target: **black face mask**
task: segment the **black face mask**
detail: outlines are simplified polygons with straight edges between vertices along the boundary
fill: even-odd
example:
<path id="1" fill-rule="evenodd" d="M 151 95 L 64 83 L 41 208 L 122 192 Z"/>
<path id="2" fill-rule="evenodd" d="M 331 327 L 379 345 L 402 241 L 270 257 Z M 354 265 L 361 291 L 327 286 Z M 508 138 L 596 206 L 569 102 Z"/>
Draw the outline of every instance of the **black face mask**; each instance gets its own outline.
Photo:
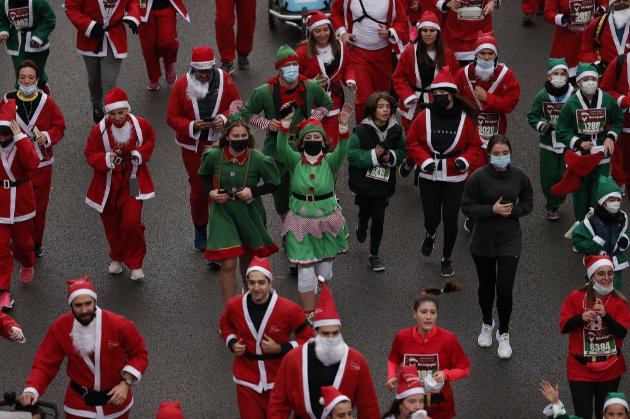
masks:
<path id="1" fill-rule="evenodd" d="M 303 144 L 303 149 L 305 153 L 312 156 L 316 156 L 320 154 L 322 150 L 323 146 L 322 142 L 320 141 L 304 141 Z"/>
<path id="2" fill-rule="evenodd" d="M 433 102 L 436 107 L 442 109 L 446 109 L 450 102 L 449 99 L 448 94 L 434 94 L 433 97 Z"/>
<path id="3" fill-rule="evenodd" d="M 231 140 L 229 143 L 230 147 L 237 152 L 240 152 L 245 150 L 248 146 L 248 144 L 249 140 Z"/>
<path id="4" fill-rule="evenodd" d="M 4 148 L 8 147 L 13 141 L 13 139 L 11 136 L 9 139 L 4 141 L 0 141 L 0 147 Z"/>

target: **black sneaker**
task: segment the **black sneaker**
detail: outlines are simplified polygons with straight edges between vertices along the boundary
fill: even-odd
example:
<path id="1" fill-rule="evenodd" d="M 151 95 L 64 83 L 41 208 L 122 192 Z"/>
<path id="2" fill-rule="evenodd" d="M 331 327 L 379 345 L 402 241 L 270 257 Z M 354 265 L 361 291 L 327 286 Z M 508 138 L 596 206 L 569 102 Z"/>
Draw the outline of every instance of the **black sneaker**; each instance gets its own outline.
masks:
<path id="1" fill-rule="evenodd" d="M 446 258 L 442 258 L 441 263 L 441 276 L 444 277 L 449 277 L 454 275 L 454 271 L 452 262 L 451 260 Z"/>
<path id="2" fill-rule="evenodd" d="M 251 66 L 250 65 L 247 54 L 244 54 L 238 53 L 237 63 L 240 70 L 244 70 L 249 68 Z"/>
<path id="3" fill-rule="evenodd" d="M 373 272 L 382 272 L 385 270 L 385 266 L 384 266 L 380 257 L 380 256 L 376 255 L 373 255 L 369 256 L 369 261 L 370 267 Z"/>
<path id="4" fill-rule="evenodd" d="M 434 244 L 435 236 L 431 237 L 427 232 L 426 235 L 422 243 L 421 249 L 421 253 L 425 256 L 430 256 L 433 250 L 434 246 Z"/>
<path id="5" fill-rule="evenodd" d="M 222 61 L 220 67 L 220 69 L 224 71 L 229 74 L 230 74 L 234 73 L 235 69 L 234 70 L 234 65 L 232 61 Z"/>
<path id="6" fill-rule="evenodd" d="M 464 224 L 464 230 L 469 233 L 471 233 L 474 227 L 474 223 L 475 223 L 474 219 L 470 218 L 466 218 Z"/>
<path id="7" fill-rule="evenodd" d="M 534 23 L 533 19 L 533 15 L 527 15 L 527 14 L 523 16 L 522 21 L 522 26 L 525 27 L 529 27 L 533 25 Z"/>
<path id="8" fill-rule="evenodd" d="M 357 240 L 359 243 L 363 243 L 366 241 L 367 235 L 367 227 L 365 227 L 359 226 L 356 231 L 356 236 Z"/>
<path id="9" fill-rule="evenodd" d="M 290 267 L 289 265 L 289 271 L 290 275 L 297 277 L 298 273 L 298 268 L 295 266 L 291 265 Z"/>
<path id="10" fill-rule="evenodd" d="M 410 175 L 414 168 L 414 166 L 408 166 L 405 158 L 399 167 L 399 174 L 404 178 L 408 177 Z"/>
<path id="11" fill-rule="evenodd" d="M 207 245 L 207 232 L 205 227 L 201 227 L 199 228 L 195 227 L 195 236 L 193 246 L 194 250 L 198 252 L 205 252 Z"/>
<path id="12" fill-rule="evenodd" d="M 98 123 L 103 119 L 105 115 L 101 105 L 95 106 L 93 104 L 93 117 L 94 123 Z"/>
<path id="13" fill-rule="evenodd" d="M 42 247 L 39 245 L 34 245 L 34 253 L 37 258 L 38 258 L 42 257 L 44 253 Z"/>

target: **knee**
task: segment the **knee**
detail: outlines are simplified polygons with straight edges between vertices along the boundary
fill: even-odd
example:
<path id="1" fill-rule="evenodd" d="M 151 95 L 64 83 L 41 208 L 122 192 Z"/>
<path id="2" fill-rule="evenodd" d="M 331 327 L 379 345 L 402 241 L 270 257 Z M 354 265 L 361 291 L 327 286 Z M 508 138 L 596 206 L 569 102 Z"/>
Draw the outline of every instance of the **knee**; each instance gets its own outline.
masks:
<path id="1" fill-rule="evenodd" d="M 221 272 L 226 273 L 235 273 L 237 265 L 237 259 L 235 258 L 228 258 L 230 259 L 225 259 L 221 261 Z"/>
<path id="2" fill-rule="evenodd" d="M 314 291 L 314 287 L 315 275 L 313 268 L 300 268 L 298 272 L 298 291 L 301 293 L 311 292 Z"/>

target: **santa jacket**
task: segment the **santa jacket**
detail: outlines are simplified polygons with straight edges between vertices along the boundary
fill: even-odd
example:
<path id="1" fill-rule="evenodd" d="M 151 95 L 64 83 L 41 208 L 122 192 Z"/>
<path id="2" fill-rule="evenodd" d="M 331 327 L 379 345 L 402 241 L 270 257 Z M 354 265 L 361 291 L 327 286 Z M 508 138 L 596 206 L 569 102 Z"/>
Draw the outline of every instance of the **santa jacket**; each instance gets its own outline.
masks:
<path id="1" fill-rule="evenodd" d="M 492 15 L 485 16 L 479 20 L 464 20 L 459 18 L 457 12 L 446 8 L 446 4 L 447 0 L 436 0 L 436 7 L 446 14 L 441 26 L 442 30 L 441 32 L 444 44 L 449 46 L 455 53 L 458 60 L 473 60 L 475 57 L 475 44 L 477 40 L 477 33 L 480 31 L 484 33 L 491 32 L 493 27 L 492 20 Z M 480 7 L 482 10 L 490 0 L 462 0 L 462 7 Z"/>
<path id="2" fill-rule="evenodd" d="M 429 86 L 423 86 L 421 80 L 417 57 L 417 42 L 406 47 L 400 58 L 392 77 L 394 87 L 399 97 L 399 109 L 402 116 L 408 120 L 412 120 L 416 111 L 417 104 L 409 106 L 409 102 L 414 99 L 418 99 L 418 103 L 427 103 L 431 101 L 431 96 L 429 90 Z M 460 67 L 454 53 L 449 48 L 444 48 L 444 66 L 449 66 L 451 74 L 455 77 Z M 434 76 L 441 70 L 436 65 Z M 422 91 L 417 90 L 422 89 Z"/>
<path id="3" fill-rule="evenodd" d="M 169 101 L 167 113 L 167 123 L 176 133 L 176 142 L 180 147 L 194 152 L 198 152 L 200 134 L 199 130 L 194 129 L 194 120 L 201 120 L 197 100 L 189 98 L 187 91 L 189 77 L 195 77 L 189 73 L 186 73 L 179 78 L 173 86 Z M 233 101 L 240 100 L 240 95 L 232 79 L 227 73 L 222 70 L 218 70 L 219 79 L 218 96 L 212 116 L 220 117 L 226 124 L 229 118 L 229 109 L 230 105 Z"/>
<path id="4" fill-rule="evenodd" d="M 7 339 L 9 339 L 10 330 L 14 327 L 21 329 L 21 326 L 11 317 L 1 312 L 0 313 L 0 337 Z"/>
<path id="5" fill-rule="evenodd" d="M 387 25 L 391 35 L 389 41 L 393 52 L 398 56 L 402 53 L 405 47 L 409 42 L 408 20 L 405 13 L 406 9 L 402 0 L 389 0 L 389 7 Z M 352 1 L 359 1 L 357 0 L 337 0 L 332 2 L 331 9 L 330 18 L 337 37 L 339 37 L 345 33 L 352 33 L 353 21 L 361 16 L 353 16 L 350 8 Z M 365 2 L 374 0 L 362 0 Z"/>
<path id="6" fill-rule="evenodd" d="M 31 219 L 35 216 L 36 207 L 32 184 L 30 180 L 30 172 L 38 167 L 39 159 L 32 143 L 24 133 L 14 136 L 14 142 L 8 147 L 4 149 L 0 148 L 0 160 L 2 164 L 0 168 L 0 224 L 13 224 Z M 19 185 L 10 187 L 9 182 L 27 181 Z"/>
<path id="7" fill-rule="evenodd" d="M 621 41 L 621 43 L 615 34 L 614 20 L 611 13 L 605 25 L 602 29 L 599 54 L 596 51 L 596 41 L 595 37 L 596 29 L 600 19 L 598 18 L 592 20 L 586 29 L 583 34 L 582 43 L 579 55 L 580 62 L 593 63 L 597 61 L 601 61 L 607 64 L 611 62 L 617 56 L 629 51 L 630 46 L 628 37 L 630 25 L 626 24 Z"/>
<path id="8" fill-rule="evenodd" d="M 307 419 L 316 419 L 312 412 L 309 391 L 307 371 L 307 359 L 308 343 L 293 350 L 286 355 L 276 375 L 276 382 L 271 394 L 267 412 L 267 419 L 287 419 L 293 411 L 296 417 Z M 380 419 L 378 401 L 367 362 L 363 356 L 356 350 L 344 344 L 345 348 L 333 386 L 349 398 L 360 419 Z"/>
<path id="9" fill-rule="evenodd" d="M 19 114 L 16 113 L 16 120 L 25 134 L 34 141 L 36 135 L 32 132 L 35 127 L 47 136 L 47 140 L 42 146 L 33 141 L 35 149 L 40 161 L 38 167 L 41 168 L 50 165 L 54 162 L 53 147 L 63 138 L 66 127 L 65 121 L 60 109 L 51 97 L 41 91 L 37 92 L 42 97 L 29 122 L 23 121 Z M 2 104 L 6 103 L 8 99 L 14 99 L 18 102 L 16 90 L 5 95 Z"/>
<path id="10" fill-rule="evenodd" d="M 36 53 L 49 49 L 49 37 L 56 25 L 56 19 L 54 11 L 48 0 L 29 0 L 27 8 L 9 9 L 9 0 L 0 0 L 0 36 L 4 35 L 8 35 L 5 47 L 8 54 L 14 56 L 19 55 L 20 50 L 30 53 Z M 40 44 L 40 46 L 35 48 L 30 45 L 32 40 Z M 16 25 L 21 28 L 18 32 Z"/>
<path id="11" fill-rule="evenodd" d="M 142 22 L 147 22 L 149 19 L 149 15 L 152 9 L 153 0 L 147 0 L 139 3 L 139 10 Z M 190 18 L 184 3 L 183 0 L 169 0 L 172 6 L 186 21 L 190 22 Z"/>
<path id="12" fill-rule="evenodd" d="M 478 162 L 483 152 L 481 148 L 482 144 L 477 128 L 473 120 L 462 110 L 460 117 L 456 135 L 452 144 L 443 154 L 438 154 L 431 142 L 431 109 L 424 109 L 413 121 L 406 138 L 407 152 L 420 168 L 420 177 L 428 180 L 452 182 L 460 182 L 465 180 L 468 175 L 469 168 L 478 166 Z M 463 172 L 456 168 L 455 163 L 458 159 L 463 160 L 467 169 Z M 434 162 L 436 166 L 432 172 L 427 172 L 425 167 Z"/>
<path id="13" fill-rule="evenodd" d="M 600 88 L 614 98 L 624 114 L 624 125 L 623 132 L 630 133 L 630 115 L 629 111 L 630 107 L 630 98 L 626 98 L 630 93 L 630 68 L 629 61 L 630 57 L 626 54 L 619 77 L 617 79 L 617 72 L 616 68 L 619 57 L 615 57 L 610 63 L 603 77 L 600 82 Z"/>
<path id="14" fill-rule="evenodd" d="M 320 74 L 326 76 L 329 80 L 327 92 L 333 101 L 333 106 L 328 112 L 327 117 L 338 115 L 343 104 L 344 100 L 343 85 L 347 86 L 349 82 L 356 84 L 355 75 L 351 65 L 350 56 L 350 52 L 343 42 L 339 43 L 341 49 L 339 66 L 332 74 L 331 76 L 327 76 L 326 70 L 323 63 L 319 61 L 317 57 L 309 58 L 307 52 L 307 44 L 301 44 L 296 49 L 298 56 L 300 67 L 300 73 L 304 76 L 310 79 L 315 79 Z"/>
<path id="15" fill-rule="evenodd" d="M 75 348 L 70 335 L 76 320 L 71 312 L 63 315 L 53 322 L 36 353 L 32 368 L 27 380 L 24 392 L 33 392 L 37 397 L 44 394 L 48 386 L 56 376 L 63 361 L 67 357 L 67 376 L 73 381 L 89 390 L 98 391 L 109 391 L 122 381 L 121 372 L 127 372 L 140 381 L 148 365 L 148 357 L 144 339 L 138 331 L 134 323 L 121 316 L 97 307 L 95 319 L 95 353 L 89 356 L 80 354 Z M 87 406 L 80 394 L 70 388 L 69 382 L 64 401 L 64 411 L 75 416 L 88 417 L 115 418 L 127 412 L 133 404 L 132 389 L 129 389 L 127 400 L 120 406 L 108 405 L 93 407 Z"/>
<path id="16" fill-rule="evenodd" d="M 246 354 L 241 356 L 235 356 L 233 368 L 233 379 L 235 383 L 248 387 L 259 393 L 272 389 L 277 371 L 282 361 L 282 357 L 270 357 L 270 359 L 260 360 L 250 359 L 248 355 L 262 356 L 271 354 L 264 354 L 260 344 L 265 335 L 271 337 L 277 344 L 289 343 L 295 348 L 304 343 L 314 335 L 310 326 L 303 327 L 296 335 L 294 341 L 290 339 L 292 333 L 301 328 L 305 323 L 304 313 L 301 308 L 291 301 L 280 296 L 274 291 L 270 296 L 269 305 L 257 332 L 250 317 L 247 307 L 247 298 L 249 292 L 244 295 L 235 296 L 228 303 L 219 320 L 221 334 L 229 349 L 229 344 L 232 339 L 242 339 L 246 347 Z"/>
<path id="17" fill-rule="evenodd" d="M 136 25 L 140 26 L 139 0 L 113 0 L 114 5 L 110 16 L 108 16 L 105 8 L 106 0 L 66 0 L 64 6 L 66 14 L 73 25 L 77 28 L 76 47 L 80 55 L 102 57 L 107 56 L 107 43 L 112 48 L 115 58 L 126 58 L 128 49 L 126 29 L 123 20 L 133 21 Z M 96 23 L 103 24 L 107 31 L 101 42 L 90 36 L 93 28 Z"/>
<path id="18" fill-rule="evenodd" d="M 112 176 L 123 176 L 123 165 L 127 168 L 131 167 L 131 176 L 137 176 L 140 194 L 135 199 L 140 200 L 148 200 L 155 196 L 154 186 L 146 163 L 148 162 L 154 149 L 155 133 L 154 129 L 146 119 L 128 113 L 127 121 L 131 123 L 131 137 L 127 146 L 132 146 L 131 156 L 138 160 L 136 165 L 127 160 L 123 163 L 111 165 L 110 160 L 110 153 L 117 147 L 114 139 L 111 135 L 111 123 L 108 118 L 104 118 L 93 129 L 85 146 L 84 153 L 90 166 L 94 169 L 92 181 L 87 192 L 85 202 L 100 213 L 102 213 L 109 196 L 112 180 Z"/>

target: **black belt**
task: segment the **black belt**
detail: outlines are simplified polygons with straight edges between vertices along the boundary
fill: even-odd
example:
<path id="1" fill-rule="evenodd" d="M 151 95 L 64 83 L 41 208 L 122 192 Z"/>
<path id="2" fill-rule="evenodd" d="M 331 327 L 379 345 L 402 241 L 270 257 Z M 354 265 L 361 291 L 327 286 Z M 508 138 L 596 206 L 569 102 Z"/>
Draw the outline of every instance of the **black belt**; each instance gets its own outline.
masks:
<path id="1" fill-rule="evenodd" d="M 334 192 L 326 193 L 328 194 L 319 195 L 315 195 L 311 194 L 307 195 L 301 195 L 294 192 L 292 192 L 293 197 L 300 200 L 305 201 L 309 203 L 313 203 L 317 201 L 319 201 L 330 198 L 334 196 Z"/>
<path id="2" fill-rule="evenodd" d="M 413 90 L 417 92 L 426 93 L 430 93 L 431 90 L 427 88 L 419 88 L 414 86 L 410 86 L 412 90 Z"/>
<path id="3" fill-rule="evenodd" d="M 585 356 L 573 354 L 574 359 L 583 365 L 585 365 L 589 363 L 594 363 L 607 361 L 610 357 L 608 356 Z"/>
<path id="4" fill-rule="evenodd" d="M 444 154 L 435 154 L 435 159 L 447 159 L 457 157 L 459 157 L 461 153 L 459 152 L 452 152 L 454 153 Z"/>
<path id="5" fill-rule="evenodd" d="M 269 360 L 281 358 L 285 355 L 281 353 L 267 354 L 255 354 L 247 352 L 246 351 L 245 356 L 250 360 Z"/>
<path id="6" fill-rule="evenodd" d="M 9 189 L 15 187 L 17 187 L 30 181 L 30 178 L 26 178 L 26 179 L 14 181 L 8 180 L 9 179 L 4 180 L 0 180 L 0 187 L 4 189 Z"/>
<path id="7" fill-rule="evenodd" d="M 430 394 L 430 403 L 433 404 L 437 404 L 441 403 L 445 401 L 445 396 L 441 393 L 437 393 L 433 394 L 434 393 Z"/>
<path id="8" fill-rule="evenodd" d="M 99 406 L 107 404 L 107 403 L 111 397 L 106 394 L 110 391 L 97 391 L 91 390 L 86 387 L 80 385 L 72 380 L 70 382 L 70 388 L 80 395 L 85 401 L 88 406 Z"/>

